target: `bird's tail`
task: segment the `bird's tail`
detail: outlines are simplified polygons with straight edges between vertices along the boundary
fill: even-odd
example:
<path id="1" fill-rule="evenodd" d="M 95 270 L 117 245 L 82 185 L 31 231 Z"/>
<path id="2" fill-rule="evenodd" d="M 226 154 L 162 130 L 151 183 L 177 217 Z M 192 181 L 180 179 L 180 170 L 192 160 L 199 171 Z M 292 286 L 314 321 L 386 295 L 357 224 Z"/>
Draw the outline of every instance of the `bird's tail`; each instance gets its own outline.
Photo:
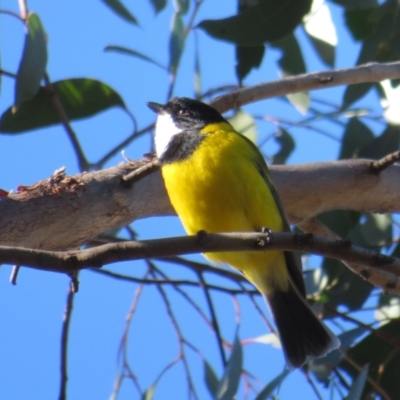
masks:
<path id="1" fill-rule="evenodd" d="M 280 291 L 275 289 L 272 293 L 264 296 L 270 307 L 279 333 L 281 343 L 288 363 L 290 367 L 295 368 L 299 367 L 305 363 L 311 357 L 320 357 L 339 347 L 340 343 L 339 339 L 319 320 L 303 297 L 290 281 L 288 291 Z"/>

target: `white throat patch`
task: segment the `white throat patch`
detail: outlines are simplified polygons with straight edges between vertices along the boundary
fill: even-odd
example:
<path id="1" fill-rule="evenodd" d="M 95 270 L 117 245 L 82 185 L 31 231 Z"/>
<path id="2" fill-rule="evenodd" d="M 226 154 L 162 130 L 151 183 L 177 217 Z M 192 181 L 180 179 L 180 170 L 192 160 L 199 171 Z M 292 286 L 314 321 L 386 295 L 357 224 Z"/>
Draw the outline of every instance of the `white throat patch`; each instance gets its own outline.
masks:
<path id="1" fill-rule="evenodd" d="M 156 122 L 155 135 L 155 147 L 156 153 L 159 158 L 164 154 L 172 137 L 177 134 L 182 132 L 182 129 L 178 128 L 169 114 L 165 113 L 166 114 L 159 114 Z"/>

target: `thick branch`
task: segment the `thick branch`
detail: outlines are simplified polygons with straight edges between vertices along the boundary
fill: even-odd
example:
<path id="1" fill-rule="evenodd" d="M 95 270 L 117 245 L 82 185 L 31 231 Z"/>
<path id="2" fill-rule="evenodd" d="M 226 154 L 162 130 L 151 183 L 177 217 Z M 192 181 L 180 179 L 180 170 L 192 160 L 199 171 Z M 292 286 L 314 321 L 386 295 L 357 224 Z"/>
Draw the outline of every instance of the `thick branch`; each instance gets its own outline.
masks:
<path id="1" fill-rule="evenodd" d="M 50 178 L 29 187 L 21 187 L 17 193 L 13 193 L 0 201 L 0 241 L 1 245 L 52 250 L 64 250 L 78 247 L 106 230 L 123 226 L 137 219 L 158 215 L 170 215 L 174 213 L 166 194 L 162 179 L 158 170 L 137 181 L 132 186 L 121 179 L 136 168 L 140 168 L 146 161 L 141 160 L 135 163 L 121 165 L 105 170 L 66 177 L 61 169 Z M 369 160 L 356 159 L 333 162 L 271 167 L 271 174 L 292 223 L 299 223 L 323 212 L 335 209 L 345 209 L 369 212 L 400 212 L 400 166 L 396 164 L 390 166 L 377 175 L 371 169 Z"/>
<path id="2" fill-rule="evenodd" d="M 347 241 L 333 239 L 309 234 L 279 233 L 238 233 L 208 234 L 200 231 L 197 236 L 189 236 L 152 240 L 123 242 L 104 245 L 90 249 L 64 252 L 57 252 L 0 246 L 0 263 L 17 264 L 49 271 L 73 273 L 80 269 L 91 267 L 99 267 L 113 262 L 156 257 L 166 257 L 179 254 L 201 253 L 221 251 L 258 251 L 287 250 L 303 252 L 309 252 L 320 255 L 340 259 L 348 263 L 355 263 L 373 268 L 385 273 L 388 279 L 382 289 L 393 292 L 400 292 L 400 286 L 398 280 L 400 273 L 400 260 L 393 257 L 386 256 L 373 251 L 353 246 Z M 369 270 L 363 277 L 368 280 L 374 274 Z"/>

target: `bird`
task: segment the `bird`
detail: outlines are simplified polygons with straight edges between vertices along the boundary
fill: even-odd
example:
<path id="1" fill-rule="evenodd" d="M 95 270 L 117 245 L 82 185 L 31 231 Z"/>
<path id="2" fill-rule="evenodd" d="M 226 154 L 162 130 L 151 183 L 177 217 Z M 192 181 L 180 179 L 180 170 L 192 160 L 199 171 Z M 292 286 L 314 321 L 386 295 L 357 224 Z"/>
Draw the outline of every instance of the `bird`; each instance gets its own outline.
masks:
<path id="1" fill-rule="evenodd" d="M 155 134 L 155 149 L 168 196 L 187 233 L 193 235 L 203 231 L 212 233 L 231 232 L 260 232 L 267 228 L 275 232 L 290 231 L 290 226 L 282 204 L 270 176 L 266 162 L 256 145 L 240 133 L 215 109 L 206 103 L 186 97 L 174 97 L 164 104 L 153 102 L 145 103 L 157 116 Z M 287 251 L 255 251 L 233 252 L 228 251 L 203 254 L 207 259 L 215 263 L 228 265 L 237 270 L 256 287 L 269 305 L 279 336 L 288 368 L 292 369 L 300 367 L 310 359 L 323 356 L 340 346 L 340 341 L 314 313 L 307 302 L 300 256 L 296 253 Z"/>

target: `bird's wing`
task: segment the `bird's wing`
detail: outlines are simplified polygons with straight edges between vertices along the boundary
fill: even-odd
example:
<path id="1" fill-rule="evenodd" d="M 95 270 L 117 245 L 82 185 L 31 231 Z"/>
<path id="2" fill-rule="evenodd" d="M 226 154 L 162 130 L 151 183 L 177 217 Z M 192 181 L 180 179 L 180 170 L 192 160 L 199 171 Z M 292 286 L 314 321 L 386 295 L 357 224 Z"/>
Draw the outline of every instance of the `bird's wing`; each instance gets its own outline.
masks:
<path id="1" fill-rule="evenodd" d="M 258 171 L 267 185 L 275 201 L 282 218 L 285 231 L 290 231 L 290 227 L 286 213 L 282 203 L 270 176 L 267 164 L 260 151 L 254 143 L 244 136 L 239 134 L 252 148 L 254 152 L 256 167 Z M 300 256 L 298 253 L 292 252 L 284 252 L 287 268 L 292 282 L 300 293 L 305 297 L 306 295 L 305 287 L 302 272 L 302 266 Z"/>

